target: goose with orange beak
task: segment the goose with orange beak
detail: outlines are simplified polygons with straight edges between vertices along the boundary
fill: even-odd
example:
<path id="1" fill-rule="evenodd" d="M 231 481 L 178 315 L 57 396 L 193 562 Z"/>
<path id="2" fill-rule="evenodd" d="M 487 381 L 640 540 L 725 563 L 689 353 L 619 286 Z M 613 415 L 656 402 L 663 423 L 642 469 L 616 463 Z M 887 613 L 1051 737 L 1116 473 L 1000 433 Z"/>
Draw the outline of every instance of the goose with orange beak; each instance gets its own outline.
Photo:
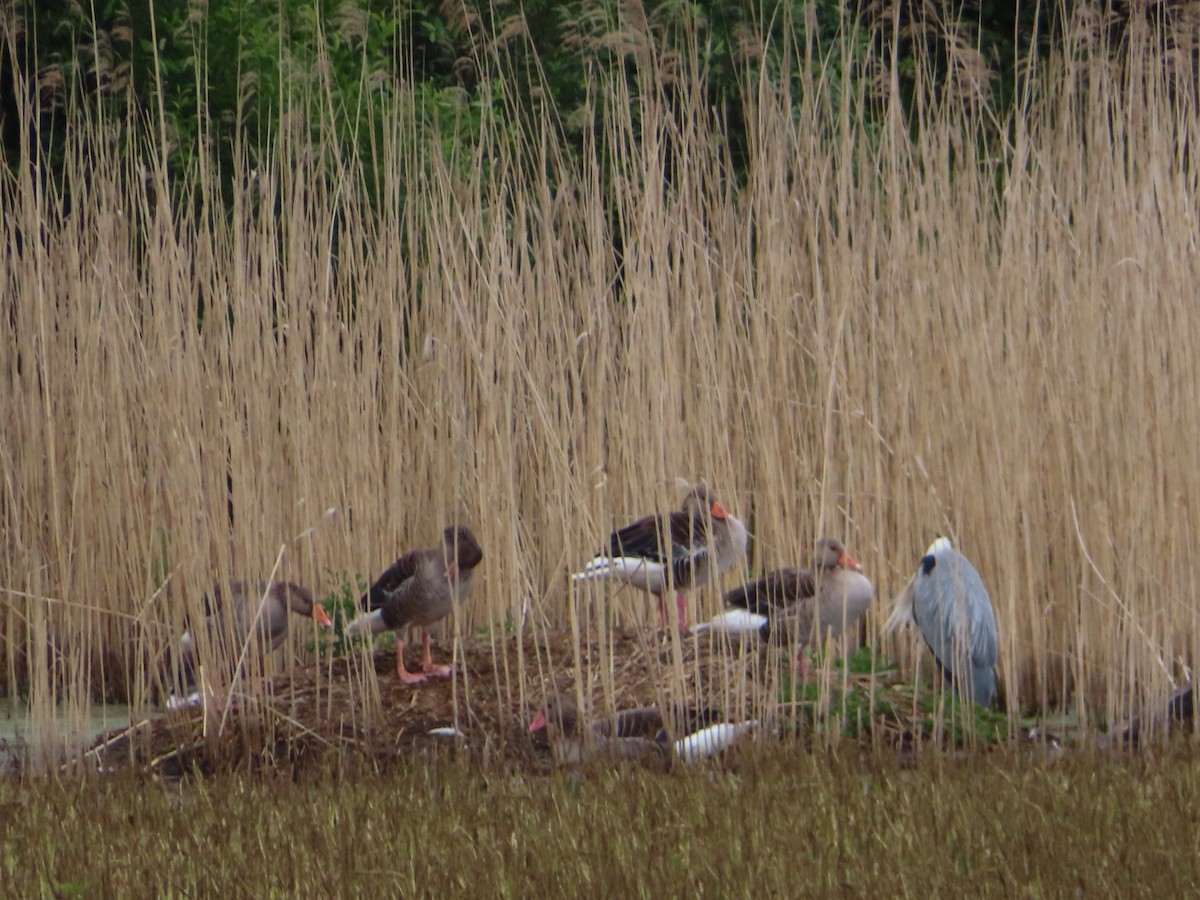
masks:
<path id="1" fill-rule="evenodd" d="M 612 533 L 605 549 L 571 577 L 577 582 L 605 579 L 616 579 L 656 596 L 662 628 L 670 627 L 664 596 L 669 589 L 675 589 L 679 629 L 685 632 L 687 627 L 687 590 L 700 585 L 726 571 L 746 552 L 747 532 L 743 523 L 730 513 L 704 484 L 691 487 L 679 510 L 666 515 L 648 515 Z"/>
<path id="2" fill-rule="evenodd" d="M 792 670 L 802 678 L 807 677 L 808 664 L 805 650 L 815 641 L 822 641 L 828 636 L 836 638 L 857 624 L 869 607 L 875 593 L 874 586 L 861 572 L 860 564 L 849 555 L 841 541 L 824 537 L 816 545 L 812 568 L 806 571 L 787 567 L 772 571 L 755 581 L 727 592 L 724 599 L 728 609 L 710 621 L 697 626 L 695 631 L 769 640 L 772 635 L 794 634 L 797 647 Z"/>
<path id="3" fill-rule="evenodd" d="M 445 528 L 441 546 L 407 552 L 387 569 L 360 600 L 360 605 L 369 612 L 347 625 L 345 636 L 379 633 L 390 629 L 396 633 L 396 672 L 402 682 L 411 685 L 421 684 L 430 676 L 447 677 L 452 674 L 452 666 L 434 664 L 431 655 L 431 638 L 427 628 L 447 617 L 470 595 L 476 568 L 482 560 L 483 552 L 470 529 L 460 525 Z M 423 654 L 422 671 L 408 672 L 403 657 L 405 643 L 401 633 L 410 626 L 422 626 Z"/>
<path id="4" fill-rule="evenodd" d="M 574 765 L 594 759 L 648 763 L 670 768 L 676 758 L 688 763 L 714 756 L 729 749 L 760 726 L 757 720 L 734 723 L 712 721 L 712 710 L 676 710 L 667 717 L 656 706 L 633 709 L 583 725 L 575 700 L 563 694 L 551 694 L 546 698 L 543 708 L 529 725 L 530 734 L 545 733 L 555 761 L 559 766 Z M 686 733 L 683 737 L 673 741 L 673 734 Z"/>
<path id="5" fill-rule="evenodd" d="M 224 658 L 232 662 L 241 658 L 243 647 L 249 643 L 256 653 L 264 655 L 280 647 L 289 633 L 290 615 L 296 615 L 311 619 L 324 628 L 333 628 L 330 617 L 308 588 L 287 581 L 259 582 L 234 581 L 226 586 L 218 585 L 203 598 L 208 649 L 224 646 Z M 199 649 L 191 628 L 182 635 L 177 648 L 172 648 L 163 662 L 167 682 L 176 686 L 173 695 L 167 702 L 169 708 L 187 707 L 200 700 L 197 692 L 182 700 L 181 695 L 196 691 Z"/>

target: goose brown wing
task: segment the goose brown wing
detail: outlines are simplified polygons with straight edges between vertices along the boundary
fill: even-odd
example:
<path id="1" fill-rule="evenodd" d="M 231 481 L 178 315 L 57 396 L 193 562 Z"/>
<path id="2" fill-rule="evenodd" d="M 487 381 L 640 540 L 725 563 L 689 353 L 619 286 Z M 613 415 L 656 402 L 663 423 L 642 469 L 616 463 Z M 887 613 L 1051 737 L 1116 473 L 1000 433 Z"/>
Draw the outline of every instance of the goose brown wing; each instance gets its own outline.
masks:
<path id="1" fill-rule="evenodd" d="M 607 553 L 614 558 L 623 557 L 644 559 L 662 564 L 669 562 L 669 549 L 664 546 L 662 520 L 656 516 L 646 516 L 615 532 L 610 536 Z"/>
<path id="2" fill-rule="evenodd" d="M 230 605 L 242 603 L 248 587 L 242 582 L 234 581 L 225 586 L 220 583 L 215 584 L 210 592 L 206 593 L 203 598 L 204 614 L 206 618 L 218 617 L 226 614 Z M 232 601 L 228 598 L 232 594 Z"/>
<path id="3" fill-rule="evenodd" d="M 620 711 L 614 718 L 597 724 L 605 728 L 606 736 L 621 738 L 645 738 L 653 740 L 664 730 L 664 719 L 659 709 L 651 707 Z"/>
<path id="4" fill-rule="evenodd" d="M 413 550 L 403 555 L 383 573 L 360 599 L 360 607 L 367 611 L 374 611 L 383 607 L 387 602 L 389 597 L 416 574 L 423 559 L 431 551 L 425 550 Z"/>
<path id="5" fill-rule="evenodd" d="M 771 572 L 751 583 L 734 588 L 725 594 L 724 599 L 726 606 L 742 608 L 754 613 L 770 617 L 784 609 L 813 596 L 816 588 L 812 573 L 791 568 L 782 568 Z"/>

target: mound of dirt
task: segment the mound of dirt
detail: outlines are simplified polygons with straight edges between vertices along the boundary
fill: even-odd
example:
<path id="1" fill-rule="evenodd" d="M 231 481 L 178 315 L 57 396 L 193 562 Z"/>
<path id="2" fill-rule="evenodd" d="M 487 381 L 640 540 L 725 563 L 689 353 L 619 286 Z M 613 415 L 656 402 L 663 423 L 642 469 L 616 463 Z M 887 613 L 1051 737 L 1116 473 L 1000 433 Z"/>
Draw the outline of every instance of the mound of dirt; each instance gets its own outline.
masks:
<path id="1" fill-rule="evenodd" d="M 465 758 L 512 770 L 540 772 L 550 769 L 549 749 L 529 735 L 527 725 L 551 689 L 574 694 L 580 684 L 597 715 L 647 705 L 669 706 L 706 720 L 758 719 L 772 723 L 771 733 L 808 734 L 817 708 L 836 713 L 830 703 L 855 691 L 874 696 L 886 685 L 887 675 L 847 675 L 827 669 L 825 687 L 809 685 L 805 696 L 787 703 L 788 654 L 688 638 L 679 641 L 643 632 L 613 630 L 601 640 L 578 640 L 568 632 L 544 631 L 537 634 L 472 636 L 457 641 L 454 678 L 432 678 L 417 687 L 403 684 L 396 675 L 394 650 L 352 651 L 275 678 L 253 690 L 248 687 L 230 704 L 219 702 L 163 715 L 99 739 L 85 758 L 108 771 L 136 766 L 170 778 L 193 770 L 206 773 L 227 769 L 277 769 L 293 773 L 366 766 L 377 771 L 434 758 Z M 910 729 L 892 705 L 875 722 L 859 722 L 854 734 L 894 745 L 911 739 Z M 437 662 L 451 662 L 447 641 L 433 653 Z M 420 648 L 408 648 L 410 669 Z"/>

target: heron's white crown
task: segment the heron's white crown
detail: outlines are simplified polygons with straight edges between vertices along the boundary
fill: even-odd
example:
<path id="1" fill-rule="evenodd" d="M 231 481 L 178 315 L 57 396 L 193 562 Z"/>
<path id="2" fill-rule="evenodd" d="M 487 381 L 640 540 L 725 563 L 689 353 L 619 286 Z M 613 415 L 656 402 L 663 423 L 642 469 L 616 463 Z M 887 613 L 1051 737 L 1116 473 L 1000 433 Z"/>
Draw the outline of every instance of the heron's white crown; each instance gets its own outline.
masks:
<path id="1" fill-rule="evenodd" d="M 951 541 L 945 537 L 938 537 L 928 548 L 925 555 L 936 555 L 942 552 L 952 549 Z"/>

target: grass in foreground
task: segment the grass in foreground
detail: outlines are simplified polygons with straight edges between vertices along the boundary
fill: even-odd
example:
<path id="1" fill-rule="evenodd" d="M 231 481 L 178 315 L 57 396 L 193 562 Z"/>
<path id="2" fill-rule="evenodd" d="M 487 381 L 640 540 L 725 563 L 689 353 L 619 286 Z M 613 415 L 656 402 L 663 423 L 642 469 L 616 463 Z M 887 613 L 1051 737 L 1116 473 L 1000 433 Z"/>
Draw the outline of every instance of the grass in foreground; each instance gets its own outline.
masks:
<path id="1" fill-rule="evenodd" d="M 539 778 L 490 775 L 451 764 L 353 781 L 298 783 L 231 776 L 167 787 L 134 779 L 79 783 L 0 783 L 0 889 L 6 896 L 210 894 L 230 887 L 245 896 L 334 894 L 415 894 L 672 896 L 687 893 L 739 896 L 829 896 L 831 892 L 964 895 L 1182 896 L 1200 887 L 1196 810 L 1200 804 L 1200 764 L 1180 749 L 1158 759 L 1085 756 L 1049 760 L 998 754 L 952 760 L 931 756 L 916 768 L 782 751 L 742 758 L 731 771 L 689 770 L 662 777 L 626 770 Z"/>

